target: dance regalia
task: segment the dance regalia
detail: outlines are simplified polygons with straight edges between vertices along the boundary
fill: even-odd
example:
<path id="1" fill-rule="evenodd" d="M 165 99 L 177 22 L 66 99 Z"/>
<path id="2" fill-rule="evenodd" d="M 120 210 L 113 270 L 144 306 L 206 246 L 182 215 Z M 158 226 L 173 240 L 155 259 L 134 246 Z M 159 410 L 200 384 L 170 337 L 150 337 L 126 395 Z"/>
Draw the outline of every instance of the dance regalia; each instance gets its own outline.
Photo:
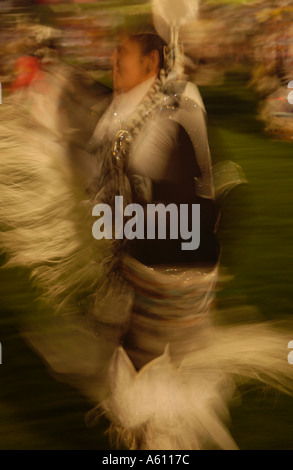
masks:
<path id="1" fill-rule="evenodd" d="M 109 397 L 97 407 L 97 416 L 104 412 L 111 422 L 109 432 L 118 447 L 122 445 L 134 449 L 202 449 L 211 448 L 234 449 L 238 447 L 226 427 L 229 418 L 228 403 L 233 398 L 238 382 L 255 379 L 290 392 L 292 373 L 286 359 L 287 338 L 263 325 L 219 328 L 212 324 L 211 313 L 219 271 L 217 244 L 213 236 L 217 219 L 215 215 L 213 178 L 208 145 L 204 127 L 204 113 L 198 103 L 184 95 L 184 83 L 170 83 L 157 89 L 157 109 L 152 110 L 150 124 L 148 120 L 150 113 L 132 115 L 116 135 L 113 147 L 120 150 L 114 154 L 122 180 L 128 173 L 133 201 L 150 202 L 149 179 L 157 194 L 163 194 L 164 203 L 192 201 L 201 204 L 202 213 L 209 215 L 202 218 L 202 230 L 203 250 L 193 255 L 181 257 L 177 242 L 168 246 L 168 240 L 138 240 L 133 251 L 121 257 L 120 265 L 124 278 L 134 290 L 134 298 L 126 331 L 121 337 L 121 343 L 114 352 L 109 367 Z M 182 187 L 175 179 L 167 184 L 159 165 L 163 157 L 158 148 L 168 149 L 167 140 L 174 142 L 165 132 L 183 129 L 184 133 L 176 132 L 181 137 L 188 133 L 192 149 L 190 156 L 194 158 L 200 171 L 196 178 L 194 199 L 186 199 L 186 192 L 180 201 L 178 193 Z M 235 166 L 229 161 L 214 168 L 217 199 L 230 187 L 244 180 L 235 176 Z M 188 147 L 184 146 L 186 153 L 181 154 L 182 164 L 188 164 Z M 121 184 L 119 194 L 129 195 L 129 187 Z M 156 88 L 156 82 L 145 100 L 152 96 L 152 103 L 156 102 L 153 92 Z M 153 161 L 148 165 L 149 149 L 154 150 Z M 176 188 L 172 195 L 166 191 L 169 187 Z M 139 106 L 148 110 L 143 100 Z M 163 165 L 169 175 L 169 165 Z M 160 175 L 156 179 L 156 168 Z M 142 174 L 132 174 L 136 170 Z M 127 166 L 127 157 L 131 163 Z"/>
<path id="2" fill-rule="evenodd" d="M 95 178 L 96 193 L 83 187 L 74 172 L 63 141 L 50 120 L 41 122 L 31 112 L 32 106 L 16 106 L 12 99 L 2 104 L 0 154 L 1 233 L 0 243 L 7 256 L 7 266 L 20 266 L 30 269 L 32 280 L 42 293 L 42 302 L 52 314 L 41 318 L 28 318 L 23 327 L 23 333 L 32 346 L 46 361 L 57 377 L 74 385 L 88 397 L 95 406 L 90 417 L 94 419 L 104 413 L 111 422 L 109 431 L 118 448 L 122 445 L 134 449 L 233 449 L 238 448 L 227 428 L 229 417 L 228 405 L 240 383 L 254 380 L 292 394 L 292 368 L 287 360 L 287 347 L 290 337 L 266 324 L 219 326 L 213 323 L 211 313 L 219 271 L 217 246 L 211 228 L 215 223 L 213 178 L 206 137 L 201 131 L 204 120 L 202 107 L 180 89 L 180 94 L 174 81 L 172 86 L 157 80 L 133 115 L 128 116 L 126 126 L 94 148 L 98 171 Z M 150 202 L 152 186 L 158 196 L 164 194 L 163 200 L 169 202 L 170 187 L 143 168 L 136 175 L 134 161 L 143 148 L 135 147 L 146 131 L 149 138 L 144 149 L 151 148 L 154 134 L 146 130 L 157 116 L 166 124 L 177 122 L 180 135 L 189 135 L 191 148 L 196 156 L 197 182 L 195 196 L 187 201 L 199 202 L 209 209 L 207 220 L 203 219 L 203 229 L 208 241 L 192 260 L 180 259 L 178 245 L 174 244 L 168 259 L 161 255 L 161 239 L 146 247 L 147 256 L 155 255 L 148 264 L 143 260 L 144 248 L 124 240 L 95 240 L 92 235 L 92 207 L 101 201 L 113 207 L 115 195 L 123 195 L 125 204 L 136 200 Z M 169 135 L 164 133 L 164 138 L 157 143 L 165 148 Z M 221 167 L 216 181 L 224 177 Z"/>

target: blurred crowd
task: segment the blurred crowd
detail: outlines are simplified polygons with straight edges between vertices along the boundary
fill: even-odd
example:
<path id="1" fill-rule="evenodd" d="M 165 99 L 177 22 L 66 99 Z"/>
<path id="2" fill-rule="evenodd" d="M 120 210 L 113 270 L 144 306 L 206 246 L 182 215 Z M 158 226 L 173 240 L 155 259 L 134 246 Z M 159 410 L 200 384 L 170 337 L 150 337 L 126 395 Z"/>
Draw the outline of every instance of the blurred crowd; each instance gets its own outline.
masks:
<path id="1" fill-rule="evenodd" d="M 259 24 L 259 34 L 255 35 L 252 42 L 252 48 L 254 55 L 254 63 L 252 71 L 250 84 L 255 90 L 259 97 L 259 116 L 264 121 L 266 131 L 274 136 L 287 140 L 292 141 L 293 137 L 293 108 L 289 98 L 290 88 L 292 88 L 293 66 L 293 6 L 286 2 L 279 2 L 258 12 L 257 17 Z"/>

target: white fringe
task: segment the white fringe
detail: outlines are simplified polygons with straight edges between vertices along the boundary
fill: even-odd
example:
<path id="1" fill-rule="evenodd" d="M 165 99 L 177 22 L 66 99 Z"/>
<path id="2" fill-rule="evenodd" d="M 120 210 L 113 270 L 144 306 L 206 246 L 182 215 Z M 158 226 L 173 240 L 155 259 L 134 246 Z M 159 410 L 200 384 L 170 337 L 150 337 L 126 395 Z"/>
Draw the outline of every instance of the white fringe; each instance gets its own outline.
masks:
<path id="1" fill-rule="evenodd" d="M 253 324 L 215 328 L 214 340 L 209 346 L 186 355 L 178 368 L 171 363 L 168 345 L 163 355 L 150 362 L 137 372 L 124 349 L 120 346 L 114 353 L 110 369 L 110 375 L 112 396 L 103 403 L 103 409 L 112 423 L 108 431 L 112 442 L 119 446 L 123 445 L 131 449 L 168 450 L 237 449 L 237 445 L 230 434 L 228 428 L 230 419 L 228 405 L 236 395 L 238 385 L 243 383 L 260 384 L 265 387 L 271 387 L 291 395 L 293 391 L 293 370 L 287 359 L 287 348 L 289 335 L 274 328 L 274 324 Z"/>
<path id="2" fill-rule="evenodd" d="M 60 143 L 60 136 L 37 122 L 25 107 L 8 100 L 1 107 L 0 132 L 0 195 L 1 199 L 0 212 L 1 227 L 0 240 L 0 249 L 9 255 L 6 266 L 20 266 L 30 268 L 37 286 L 43 290 L 45 300 L 51 302 L 59 309 L 72 311 L 76 309 L 76 295 L 93 293 L 101 278 L 102 264 L 111 254 L 111 245 L 104 240 L 97 242 L 92 235 L 92 223 L 91 210 L 87 203 L 82 203 L 85 196 L 82 190 L 74 179 L 65 155 L 65 143 Z"/>

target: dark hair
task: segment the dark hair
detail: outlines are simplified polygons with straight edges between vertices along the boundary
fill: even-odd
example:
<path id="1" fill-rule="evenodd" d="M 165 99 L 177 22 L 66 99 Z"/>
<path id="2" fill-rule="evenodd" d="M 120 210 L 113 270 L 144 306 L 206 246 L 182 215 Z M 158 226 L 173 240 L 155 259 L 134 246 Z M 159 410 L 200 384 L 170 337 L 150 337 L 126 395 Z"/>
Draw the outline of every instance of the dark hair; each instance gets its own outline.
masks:
<path id="1" fill-rule="evenodd" d="M 160 69 L 164 68 L 164 47 L 166 44 L 162 38 L 156 34 L 148 33 L 144 33 L 134 34 L 128 33 L 130 39 L 136 41 L 140 44 L 141 50 L 143 55 L 148 55 L 154 50 L 158 51 L 159 55 L 159 67 Z"/>

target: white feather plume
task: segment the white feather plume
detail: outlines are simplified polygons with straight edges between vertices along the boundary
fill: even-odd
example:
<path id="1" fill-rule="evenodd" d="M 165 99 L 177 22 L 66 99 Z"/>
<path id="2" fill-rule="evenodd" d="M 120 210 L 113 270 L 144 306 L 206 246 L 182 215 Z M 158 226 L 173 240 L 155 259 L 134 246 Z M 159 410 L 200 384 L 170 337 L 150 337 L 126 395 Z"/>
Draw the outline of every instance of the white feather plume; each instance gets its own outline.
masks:
<path id="1" fill-rule="evenodd" d="M 192 22 L 197 18 L 199 9 L 199 0 L 152 0 L 153 22 L 156 30 L 160 37 L 164 39 L 167 44 L 170 44 L 172 36 L 172 32 L 177 29 L 178 33 L 180 28 L 185 25 Z"/>
<path id="2" fill-rule="evenodd" d="M 158 16 L 171 26 L 175 26 L 179 27 L 194 20 L 198 14 L 199 6 L 199 0 L 152 0 L 152 8 L 154 16 Z"/>

